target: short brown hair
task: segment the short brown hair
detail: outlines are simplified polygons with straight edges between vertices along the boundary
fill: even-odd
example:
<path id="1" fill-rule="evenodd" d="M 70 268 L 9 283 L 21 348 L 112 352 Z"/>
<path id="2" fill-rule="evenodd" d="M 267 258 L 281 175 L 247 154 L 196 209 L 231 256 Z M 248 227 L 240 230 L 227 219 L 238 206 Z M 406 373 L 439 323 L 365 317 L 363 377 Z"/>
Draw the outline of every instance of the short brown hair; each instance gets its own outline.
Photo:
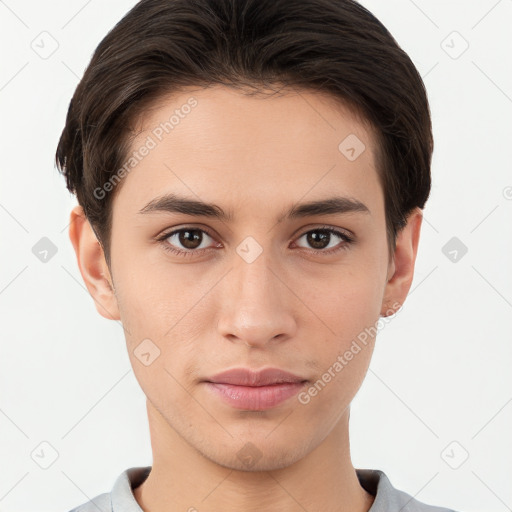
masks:
<path id="1" fill-rule="evenodd" d="M 207 87 L 216 84 L 265 90 L 276 84 L 301 89 L 328 93 L 356 112 L 373 128 L 378 140 L 376 165 L 384 194 L 387 237 L 390 255 L 395 251 L 397 234 L 406 224 L 408 215 L 417 207 L 423 208 L 430 194 L 431 182 L 430 171 L 433 143 L 429 104 L 422 79 L 411 60 L 379 20 L 355 0 L 141 0 L 123 17 L 99 44 L 70 102 L 65 125 L 56 152 L 56 165 L 65 176 L 68 190 L 76 195 L 102 246 L 109 266 L 112 217 L 112 200 L 119 187 L 99 200 L 95 192 L 112 177 L 123 164 L 129 151 L 133 124 L 152 102 L 185 86 Z"/>

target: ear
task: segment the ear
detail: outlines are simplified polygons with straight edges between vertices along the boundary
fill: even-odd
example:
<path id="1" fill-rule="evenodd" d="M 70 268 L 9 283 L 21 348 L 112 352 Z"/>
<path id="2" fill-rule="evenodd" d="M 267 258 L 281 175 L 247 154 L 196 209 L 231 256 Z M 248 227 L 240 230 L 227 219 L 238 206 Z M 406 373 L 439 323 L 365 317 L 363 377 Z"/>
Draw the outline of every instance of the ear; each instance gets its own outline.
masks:
<path id="1" fill-rule="evenodd" d="M 69 236 L 75 251 L 79 268 L 87 289 L 94 300 L 97 311 L 105 318 L 113 320 L 120 320 L 119 310 L 112 279 L 105 258 L 103 250 L 81 206 L 77 205 L 71 210 L 70 219 Z"/>
<path id="2" fill-rule="evenodd" d="M 414 277 L 414 268 L 417 252 L 423 216 L 421 208 L 416 208 L 409 216 L 405 227 L 398 233 L 397 237 L 396 248 L 388 270 L 388 278 L 384 294 L 382 305 L 381 316 L 389 316 L 396 313 L 402 306 L 405 301 Z"/>

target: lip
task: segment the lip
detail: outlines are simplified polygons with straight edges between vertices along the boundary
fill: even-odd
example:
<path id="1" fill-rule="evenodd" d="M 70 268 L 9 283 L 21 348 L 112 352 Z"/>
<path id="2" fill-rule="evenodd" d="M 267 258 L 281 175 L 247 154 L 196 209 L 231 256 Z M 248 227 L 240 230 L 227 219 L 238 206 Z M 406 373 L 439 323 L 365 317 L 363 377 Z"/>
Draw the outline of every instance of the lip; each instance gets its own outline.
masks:
<path id="1" fill-rule="evenodd" d="M 277 368 L 266 368 L 259 370 L 253 370 L 246 368 L 235 368 L 220 373 L 205 380 L 208 382 L 237 385 L 242 386 L 264 386 L 285 383 L 294 383 L 307 381 L 307 379 Z"/>
<path id="2" fill-rule="evenodd" d="M 208 390 L 233 408 L 246 410 L 259 411 L 275 407 L 298 393 L 308 381 L 303 378 L 286 371 L 274 368 L 268 368 L 257 371 L 243 368 L 236 368 L 218 374 L 204 381 Z"/>

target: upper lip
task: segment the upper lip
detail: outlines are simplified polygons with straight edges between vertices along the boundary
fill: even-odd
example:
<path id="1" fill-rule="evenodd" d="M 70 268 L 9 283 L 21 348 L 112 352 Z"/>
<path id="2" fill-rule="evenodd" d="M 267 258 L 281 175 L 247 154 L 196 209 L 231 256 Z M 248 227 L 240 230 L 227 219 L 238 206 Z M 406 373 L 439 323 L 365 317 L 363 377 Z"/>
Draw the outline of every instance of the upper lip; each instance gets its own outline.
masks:
<path id="1" fill-rule="evenodd" d="M 247 386 L 261 386 L 282 383 L 297 383 L 308 380 L 291 373 L 277 368 L 267 368 L 259 370 L 253 370 L 246 368 L 235 368 L 217 374 L 206 380 L 208 382 Z"/>

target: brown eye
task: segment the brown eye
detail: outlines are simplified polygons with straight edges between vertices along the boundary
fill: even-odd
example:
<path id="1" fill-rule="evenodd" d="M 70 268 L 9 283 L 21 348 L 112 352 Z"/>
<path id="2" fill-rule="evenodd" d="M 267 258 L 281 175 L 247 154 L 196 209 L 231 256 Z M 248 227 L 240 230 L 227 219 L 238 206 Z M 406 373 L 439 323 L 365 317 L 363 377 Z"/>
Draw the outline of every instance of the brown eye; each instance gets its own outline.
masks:
<path id="1" fill-rule="evenodd" d="M 187 256 L 192 256 L 196 253 L 200 253 L 207 249 L 211 248 L 213 237 L 203 229 L 201 229 L 194 227 L 186 227 L 180 229 L 174 230 L 159 237 L 158 241 L 163 244 L 165 250 L 178 255 Z"/>
<path id="2" fill-rule="evenodd" d="M 187 249 L 196 249 L 200 246 L 203 239 L 202 231 L 198 229 L 190 230 L 182 230 L 176 233 L 178 234 L 177 240 L 181 245 Z"/>
<path id="3" fill-rule="evenodd" d="M 319 228 L 306 232 L 298 238 L 305 238 L 307 245 L 306 247 L 299 245 L 299 247 L 302 247 L 316 251 L 321 252 L 331 253 L 343 248 L 347 248 L 349 244 L 353 242 L 352 238 L 340 231 L 333 228 L 324 227 L 326 228 Z M 342 241 L 340 246 L 340 240 Z"/>
<path id="4" fill-rule="evenodd" d="M 307 242 L 312 248 L 317 249 L 325 249 L 328 245 L 332 237 L 330 233 L 324 231 L 316 230 L 318 231 L 313 231 L 306 234 L 306 238 Z"/>

